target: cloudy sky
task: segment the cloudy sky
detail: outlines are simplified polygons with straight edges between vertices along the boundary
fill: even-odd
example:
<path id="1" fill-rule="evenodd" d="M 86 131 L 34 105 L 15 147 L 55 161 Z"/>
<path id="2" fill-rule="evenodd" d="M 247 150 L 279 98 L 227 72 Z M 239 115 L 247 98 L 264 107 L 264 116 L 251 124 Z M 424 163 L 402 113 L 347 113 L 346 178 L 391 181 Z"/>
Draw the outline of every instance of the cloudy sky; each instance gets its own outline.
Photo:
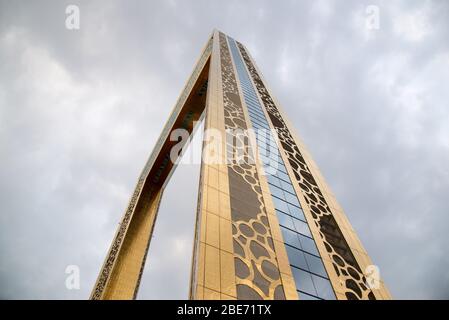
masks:
<path id="1" fill-rule="evenodd" d="M 449 3 L 445 1 L 211 1 L 0 1 L 0 298 L 84 299 L 88 297 L 139 174 L 202 48 L 213 28 L 217 28 L 239 40 L 247 46 L 281 104 L 309 148 L 395 298 L 449 298 L 449 203 Z M 187 298 L 191 255 L 198 165 L 180 165 L 165 193 L 138 298 Z M 65 27 L 66 7 L 69 3 L 80 7 L 80 30 L 69 30 Z M 65 285 L 67 265 L 79 266 L 81 281 L 79 290 L 68 290 Z M 367 24 L 373 9 L 379 11 L 379 25 Z"/>

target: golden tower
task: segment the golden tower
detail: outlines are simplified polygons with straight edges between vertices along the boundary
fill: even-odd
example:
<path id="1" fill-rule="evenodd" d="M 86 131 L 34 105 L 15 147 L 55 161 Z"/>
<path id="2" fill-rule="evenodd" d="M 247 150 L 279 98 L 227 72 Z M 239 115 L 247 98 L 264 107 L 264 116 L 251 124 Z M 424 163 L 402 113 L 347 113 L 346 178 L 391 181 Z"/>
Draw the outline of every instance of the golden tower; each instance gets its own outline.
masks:
<path id="1" fill-rule="evenodd" d="M 204 137 L 190 286 L 190 299 L 391 299 L 390 295 L 355 232 L 304 145 L 295 133 L 292 126 L 276 101 L 246 48 L 240 43 L 218 31 L 214 31 L 209 39 L 168 120 L 152 153 L 141 174 L 92 292 L 91 299 L 132 299 L 136 297 L 163 190 L 176 166 L 178 152 L 173 152 L 174 148 L 186 147 L 187 140 L 177 139 L 176 130 L 181 129 L 190 134 L 196 122 L 204 115 Z"/>

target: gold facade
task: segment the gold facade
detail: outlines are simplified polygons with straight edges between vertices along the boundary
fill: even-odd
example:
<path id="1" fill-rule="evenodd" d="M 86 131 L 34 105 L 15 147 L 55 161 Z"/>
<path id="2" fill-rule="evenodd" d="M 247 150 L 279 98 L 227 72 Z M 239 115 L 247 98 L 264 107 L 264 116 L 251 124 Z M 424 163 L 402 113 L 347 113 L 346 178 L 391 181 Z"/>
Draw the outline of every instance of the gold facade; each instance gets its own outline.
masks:
<path id="1" fill-rule="evenodd" d="M 136 296 L 163 189 L 175 167 L 166 157 L 174 143 L 169 140 L 170 132 L 180 127 L 192 132 L 194 123 L 204 114 L 205 131 L 200 179 L 190 286 L 190 299 L 298 299 L 297 288 L 267 179 L 254 140 L 246 131 L 252 127 L 235 60 L 231 53 L 229 37 L 215 30 L 206 45 L 140 177 L 135 191 L 115 237 L 92 293 L 91 299 L 132 299 Z M 310 229 L 336 299 L 387 299 L 392 298 L 381 279 L 377 288 L 369 288 L 364 271 L 372 263 L 356 234 L 304 145 L 295 133 L 268 88 L 253 60 L 244 46 L 237 42 L 239 57 L 244 64 L 270 127 L 276 132 L 279 151 Z M 240 162 L 235 161 L 236 141 L 244 146 L 242 157 L 253 161 Z M 228 134 L 240 130 L 243 134 Z"/>

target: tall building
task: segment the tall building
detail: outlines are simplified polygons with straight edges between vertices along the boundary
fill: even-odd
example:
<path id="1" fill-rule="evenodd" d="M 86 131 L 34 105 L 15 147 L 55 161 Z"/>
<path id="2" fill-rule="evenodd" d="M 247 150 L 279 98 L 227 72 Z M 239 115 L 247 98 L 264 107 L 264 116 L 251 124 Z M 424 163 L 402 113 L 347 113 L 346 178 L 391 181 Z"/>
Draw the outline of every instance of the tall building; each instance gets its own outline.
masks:
<path id="1" fill-rule="evenodd" d="M 176 166 L 179 150 L 187 145 L 185 135 L 193 132 L 196 123 L 204 117 L 204 137 L 191 274 L 190 299 L 390 299 L 389 293 L 352 227 L 304 145 L 295 133 L 292 126 L 276 101 L 246 48 L 240 43 L 218 31 L 214 31 L 207 43 L 170 116 L 152 153 L 141 174 L 91 295 L 91 299 L 131 299 L 136 297 L 163 190 Z"/>

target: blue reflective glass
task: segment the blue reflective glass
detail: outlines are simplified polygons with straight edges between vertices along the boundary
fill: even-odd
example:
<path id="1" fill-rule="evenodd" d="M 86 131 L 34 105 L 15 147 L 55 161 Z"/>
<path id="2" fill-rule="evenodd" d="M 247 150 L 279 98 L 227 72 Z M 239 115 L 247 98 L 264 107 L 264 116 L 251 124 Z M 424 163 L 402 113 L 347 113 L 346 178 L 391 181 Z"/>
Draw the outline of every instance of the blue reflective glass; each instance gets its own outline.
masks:
<path id="1" fill-rule="evenodd" d="M 289 216 L 285 214 L 280 211 L 276 210 L 278 219 L 279 219 L 279 223 L 283 226 L 288 228 L 292 230 L 296 230 L 295 229 L 293 222 L 293 219 Z"/>
<path id="2" fill-rule="evenodd" d="M 301 244 L 301 248 L 305 251 L 315 255 L 318 255 L 319 257 L 319 253 L 313 240 L 307 237 L 300 234 L 298 234 L 298 237 Z"/>
<path id="3" fill-rule="evenodd" d="M 263 146 L 258 145 L 259 149 L 259 155 L 262 156 L 268 156 L 268 152 L 267 150 L 263 148 Z"/>
<path id="4" fill-rule="evenodd" d="M 256 119 L 258 120 L 262 123 L 268 125 L 268 123 L 265 119 L 264 116 L 259 112 L 255 110 L 257 109 L 252 109 L 253 114 L 254 118 L 258 118 Z M 268 130 L 263 131 L 266 132 L 268 132 Z"/>
<path id="5" fill-rule="evenodd" d="M 280 171 L 277 174 L 277 176 L 283 180 L 288 181 L 286 182 L 290 181 L 290 180 L 287 174 L 284 173 Z"/>
<path id="6" fill-rule="evenodd" d="M 297 248 L 301 248 L 301 247 L 298 236 L 297 235 L 294 231 L 289 230 L 283 227 L 281 227 L 283 238 L 286 244 L 288 244 Z"/>
<path id="7" fill-rule="evenodd" d="M 306 270 L 308 270 L 308 265 L 307 263 L 303 252 L 297 249 L 293 248 L 289 246 L 285 246 L 290 264 L 296 267 Z"/>
<path id="8" fill-rule="evenodd" d="M 303 292 L 298 291 L 298 294 L 299 300 L 322 300 L 318 298 L 310 295 Z"/>
<path id="9" fill-rule="evenodd" d="M 286 202 L 278 198 L 274 197 L 272 197 L 274 204 L 275 208 L 284 212 L 288 213 L 288 207 Z"/>
<path id="10" fill-rule="evenodd" d="M 287 192 L 286 191 L 285 198 L 288 203 L 289 201 L 289 203 L 299 207 L 300 205 L 298 200 L 296 196 L 296 195 L 291 194 Z"/>
<path id="11" fill-rule="evenodd" d="M 280 158 L 278 153 L 276 152 L 271 152 L 270 154 L 270 158 L 271 158 L 275 161 L 280 162 L 279 160 Z"/>
<path id="12" fill-rule="evenodd" d="M 271 163 L 270 161 L 270 166 L 272 169 L 272 173 L 275 174 L 278 170 L 278 163 L 273 161 Z"/>
<path id="13" fill-rule="evenodd" d="M 271 160 L 267 157 L 264 155 L 260 155 L 260 161 L 261 159 L 262 163 L 267 164 L 269 164 Z"/>
<path id="14" fill-rule="evenodd" d="M 293 186 L 289 183 L 282 180 L 281 183 L 282 188 L 287 191 L 293 194 L 295 194 L 295 192 Z"/>
<path id="15" fill-rule="evenodd" d="M 307 261 L 307 263 L 309 267 L 310 272 L 314 273 L 327 278 L 327 274 L 324 268 L 324 266 L 320 258 L 314 256 L 307 253 L 305 253 L 305 257 Z"/>
<path id="16" fill-rule="evenodd" d="M 294 217 L 303 221 L 306 221 L 304 214 L 301 209 L 296 206 L 289 204 L 287 204 L 288 210 L 289 213 Z"/>
<path id="17" fill-rule="evenodd" d="M 273 195 L 281 199 L 285 199 L 284 192 L 279 188 L 275 186 L 271 185 L 270 186 L 270 190 L 272 194 Z"/>
<path id="18" fill-rule="evenodd" d="M 279 163 L 278 167 L 281 172 L 286 173 L 286 169 L 283 164 L 282 164 L 277 160 L 272 157 L 272 154 L 270 154 L 270 158 Z"/>
<path id="19" fill-rule="evenodd" d="M 273 144 L 273 139 L 270 131 L 268 130 L 262 130 L 258 132 L 257 131 L 257 136 L 256 138 L 268 146 L 272 146 L 270 145 Z"/>
<path id="20" fill-rule="evenodd" d="M 307 223 L 297 219 L 292 219 L 295 229 L 298 232 L 309 237 L 312 237 L 310 230 L 307 224 Z"/>
<path id="21" fill-rule="evenodd" d="M 278 154 L 277 150 L 275 150 L 269 146 L 265 149 L 266 151 L 267 156 L 269 156 L 273 161 L 277 161 Z M 283 167 L 281 164 L 280 167 Z"/>
<path id="22" fill-rule="evenodd" d="M 311 274 L 305 271 L 293 267 L 292 270 L 293 276 L 295 280 L 296 286 L 298 289 L 312 295 L 317 295 L 311 276 Z"/>
<path id="23" fill-rule="evenodd" d="M 268 128 L 268 123 L 255 116 L 252 116 L 252 122 L 255 122 L 259 124 L 265 128 L 268 129 L 269 127 Z"/>
<path id="24" fill-rule="evenodd" d="M 270 176 L 274 176 L 273 172 L 274 172 L 275 168 L 274 170 L 270 165 L 271 164 L 264 164 L 264 166 L 263 166 L 265 171 L 264 174 L 266 177 Z M 276 184 L 276 180 L 274 180 L 273 183 L 269 183 L 274 185 L 275 182 Z"/>
<path id="25" fill-rule="evenodd" d="M 336 298 L 334 292 L 330 283 L 329 280 L 313 275 L 312 274 L 312 279 L 317 292 L 318 297 L 328 300 L 335 300 Z"/>

